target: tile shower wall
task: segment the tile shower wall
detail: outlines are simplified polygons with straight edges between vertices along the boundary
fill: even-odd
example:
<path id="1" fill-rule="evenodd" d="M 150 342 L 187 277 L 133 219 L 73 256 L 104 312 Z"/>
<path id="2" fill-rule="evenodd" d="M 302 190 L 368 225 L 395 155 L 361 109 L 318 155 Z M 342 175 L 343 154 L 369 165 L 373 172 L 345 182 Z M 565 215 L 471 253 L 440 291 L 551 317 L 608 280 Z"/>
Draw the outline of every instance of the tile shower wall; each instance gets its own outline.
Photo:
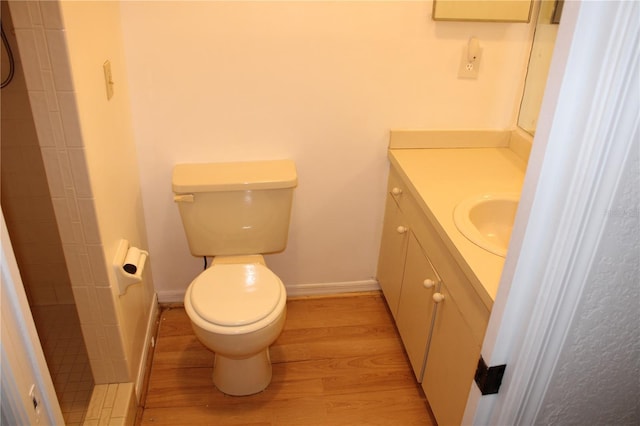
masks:
<path id="1" fill-rule="evenodd" d="M 2 89 L 1 104 L 1 134 L 0 175 L 2 205 L 16 257 L 21 268 L 22 278 L 30 305 L 74 304 L 74 301 L 59 234 L 57 230 L 54 213 L 35 127 L 33 120 L 19 55 L 14 51 L 16 67 L 14 77 L 10 84 Z M 3 23 L 10 45 L 16 47 L 12 24 L 8 14 L 7 5 L 3 2 L 2 9 Z M 8 64 L 3 61 L 2 76 L 8 76 Z"/>
<path id="2" fill-rule="evenodd" d="M 75 100 L 74 88 L 71 80 L 65 41 L 65 33 L 58 2 L 10 1 L 10 6 L 21 56 L 39 143 L 66 261 L 92 369 L 96 383 L 126 382 L 131 380 L 114 302 L 115 297 L 109 284 L 105 259 L 98 229 L 96 216 L 93 206 L 94 201 L 88 173 Z"/>

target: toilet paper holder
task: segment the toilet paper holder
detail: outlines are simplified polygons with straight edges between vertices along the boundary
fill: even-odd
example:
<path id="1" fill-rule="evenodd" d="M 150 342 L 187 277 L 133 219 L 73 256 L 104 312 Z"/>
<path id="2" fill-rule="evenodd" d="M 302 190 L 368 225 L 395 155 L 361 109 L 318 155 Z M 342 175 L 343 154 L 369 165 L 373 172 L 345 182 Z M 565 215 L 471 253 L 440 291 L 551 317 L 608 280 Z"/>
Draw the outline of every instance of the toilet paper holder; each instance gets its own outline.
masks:
<path id="1" fill-rule="evenodd" d="M 138 283 L 142 281 L 142 275 L 147 258 L 149 254 L 148 252 L 135 247 L 131 247 L 128 240 L 120 239 L 112 265 L 114 269 L 118 282 L 120 295 L 126 294 L 126 290 L 130 285 Z"/>

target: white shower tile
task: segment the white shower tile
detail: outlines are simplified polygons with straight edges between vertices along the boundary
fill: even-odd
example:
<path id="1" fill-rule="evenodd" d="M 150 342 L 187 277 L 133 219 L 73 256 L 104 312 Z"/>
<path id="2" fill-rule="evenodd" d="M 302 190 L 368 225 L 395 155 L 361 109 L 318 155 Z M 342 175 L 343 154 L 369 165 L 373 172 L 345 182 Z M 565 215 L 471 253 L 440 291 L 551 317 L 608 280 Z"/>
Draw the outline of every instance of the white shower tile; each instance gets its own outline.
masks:
<path id="1" fill-rule="evenodd" d="M 73 293 L 76 300 L 82 300 L 82 303 L 77 303 L 79 318 L 82 325 L 85 326 L 98 336 L 101 334 L 100 315 L 95 309 L 97 301 L 93 287 L 87 286 L 81 287 L 72 287 Z"/>
<path id="2" fill-rule="evenodd" d="M 113 373 L 113 381 L 117 383 L 125 383 L 130 381 L 131 379 L 128 372 L 129 367 L 126 358 L 121 357 L 117 358 L 111 358 L 110 362 Z"/>
<path id="3" fill-rule="evenodd" d="M 91 283 L 93 285 L 94 281 L 91 270 L 88 254 L 79 254 L 78 259 L 81 271 L 80 271 L 82 275 L 82 279 L 87 283 Z"/>
<path id="4" fill-rule="evenodd" d="M 30 228 L 34 234 L 39 239 L 53 244 L 55 241 L 56 245 L 60 240 L 59 234 L 54 216 L 52 214 L 47 221 L 36 223 Z M 64 259 L 64 253 L 60 252 L 61 259 Z"/>
<path id="5" fill-rule="evenodd" d="M 50 196 L 50 190 L 48 186 L 47 177 L 44 169 L 39 169 L 34 171 L 26 177 L 28 187 L 31 194 L 38 197 Z"/>
<path id="6" fill-rule="evenodd" d="M 74 241 L 78 242 L 82 242 L 85 240 L 84 237 L 82 224 L 79 222 L 71 222 L 71 224 L 74 236 Z"/>
<path id="7" fill-rule="evenodd" d="M 106 384 L 95 385 L 92 395 L 90 404 L 86 414 L 85 420 L 98 420 L 102 409 L 102 405 L 107 393 L 108 385 Z"/>
<path id="8" fill-rule="evenodd" d="M 58 198 L 65 197 L 64 183 L 58 160 L 57 152 L 54 148 L 46 147 L 41 149 L 42 157 L 46 173 L 49 186 L 49 190 L 51 194 L 51 197 Z"/>
<path id="9" fill-rule="evenodd" d="M 61 175 L 62 175 L 63 183 L 65 187 L 73 187 L 73 180 L 70 163 L 69 161 L 68 154 L 66 150 L 58 150 L 57 152 Z"/>
<path id="10" fill-rule="evenodd" d="M 112 418 L 123 419 L 123 423 L 117 423 L 124 425 L 124 420 L 128 415 L 135 414 L 135 398 L 134 394 L 135 390 L 133 382 L 127 382 L 125 383 L 119 383 L 116 398 L 114 402 L 112 414 Z M 130 410 L 134 413 L 129 412 Z"/>
<path id="11" fill-rule="evenodd" d="M 81 259 L 81 255 L 77 253 L 73 252 L 65 252 L 65 255 L 67 267 L 71 284 L 75 288 L 80 288 L 80 284 L 86 285 L 87 282 L 84 278 L 82 268 Z"/>
<path id="12" fill-rule="evenodd" d="M 98 346 L 100 354 L 100 358 L 104 359 L 108 359 L 110 351 L 111 343 L 104 334 L 105 333 L 100 333 L 102 334 L 98 336 Z M 99 327 L 98 325 L 100 331 L 104 332 L 104 328 L 101 324 Z"/>
<path id="13" fill-rule="evenodd" d="M 114 360 L 116 360 L 124 355 L 123 340 L 118 325 L 107 325 L 103 327 L 105 332 L 107 341 L 109 342 L 109 346 L 105 355 Z M 125 365 L 125 371 L 127 369 Z"/>
<path id="14" fill-rule="evenodd" d="M 33 31 L 37 52 L 39 63 L 39 67 L 41 71 L 46 70 L 51 71 L 52 68 L 47 45 L 44 29 L 42 28 L 34 28 Z"/>
<path id="15" fill-rule="evenodd" d="M 86 254 L 86 249 L 84 245 L 76 244 L 64 244 L 63 242 L 63 250 L 65 258 L 65 259 L 69 256 L 71 256 L 81 254 Z"/>
<path id="16" fill-rule="evenodd" d="M 68 147 L 83 147 L 83 143 L 76 100 L 74 92 L 57 92 L 58 99 L 65 136 L 65 140 Z"/>
<path id="17" fill-rule="evenodd" d="M 40 64 L 37 51 L 37 47 L 34 30 L 28 29 L 16 29 L 15 31 L 18 42 L 20 54 L 28 90 L 44 90 L 40 72 Z"/>
<path id="18" fill-rule="evenodd" d="M 40 147 L 36 146 L 30 146 L 26 147 L 23 147 L 23 159 L 25 162 L 25 167 L 29 166 L 30 168 L 39 165 L 41 162 L 41 151 Z"/>
<path id="19" fill-rule="evenodd" d="M 109 384 L 105 398 L 103 402 L 103 408 L 112 408 L 114 404 L 114 402 L 118 388 L 118 384 L 113 383 L 115 384 Z"/>
<path id="20" fill-rule="evenodd" d="M 58 304 L 71 304 L 75 303 L 72 291 L 70 286 L 66 285 L 57 285 L 59 286 L 54 286 L 54 290 L 56 295 L 56 297 Z"/>
<path id="21" fill-rule="evenodd" d="M 106 325 L 116 325 L 118 324 L 113 297 L 113 293 L 111 287 L 96 287 L 95 290 L 99 308 L 101 320 L 101 324 Z"/>
<path id="22" fill-rule="evenodd" d="M 43 90 L 39 91 L 29 91 L 29 98 L 33 117 L 40 146 L 45 147 L 51 146 L 51 147 L 55 146 L 55 141 L 54 136 L 49 118 L 49 114 L 45 92 Z"/>
<path id="23" fill-rule="evenodd" d="M 73 179 L 74 186 L 76 190 L 76 195 L 80 198 L 91 198 L 92 194 L 86 162 L 84 149 L 69 149 L 67 152 L 68 156 Z"/>
<path id="24" fill-rule="evenodd" d="M 56 30 L 47 29 L 45 30 L 49 53 L 55 82 L 57 90 L 64 91 L 73 91 L 74 89 L 71 74 L 71 68 L 66 43 L 66 34 L 65 30 L 54 29 Z"/>
<path id="25" fill-rule="evenodd" d="M 7 119 L 3 116 L 2 121 L 2 146 L 38 146 L 38 138 L 35 127 L 32 124 L 32 117 L 21 119 Z"/>
<path id="26" fill-rule="evenodd" d="M 9 0 L 9 6 L 11 13 L 11 17 L 13 22 L 14 28 L 18 29 L 27 28 L 31 28 L 31 20 L 29 14 L 28 5 L 26 1 L 21 1 Z"/>
<path id="27" fill-rule="evenodd" d="M 50 29 L 64 29 L 64 24 L 60 8 L 58 1 L 49 1 L 45 0 L 40 2 L 40 6 L 41 12 L 42 17 L 45 28 Z"/>
<path id="28" fill-rule="evenodd" d="M 4 146 L 3 144 L 1 152 L 3 159 L 2 166 L 3 168 L 2 173 L 10 173 L 16 175 L 21 175 L 24 168 L 23 155 L 22 147 L 16 146 Z"/>
<path id="29" fill-rule="evenodd" d="M 106 368 L 109 375 L 109 383 L 117 383 L 118 381 L 113 362 L 109 359 L 105 359 Z"/>
<path id="30" fill-rule="evenodd" d="M 97 336 L 95 334 L 95 326 L 90 324 L 80 324 L 83 331 L 83 335 L 86 343 L 88 356 L 90 360 L 98 359 L 102 357 L 99 350 L 99 345 Z M 75 295 L 75 289 L 74 292 Z M 93 364 L 93 362 L 90 363 Z M 94 377 L 97 380 L 98 379 Z"/>
<path id="31" fill-rule="evenodd" d="M 39 2 L 37 1 L 30 1 L 26 2 L 28 6 L 29 15 L 32 26 L 36 26 L 35 27 L 43 25 L 41 16 L 40 11 Z"/>
<path id="32" fill-rule="evenodd" d="M 66 148 L 65 136 L 60 112 L 58 111 L 49 111 L 49 117 L 51 128 L 52 133 L 55 145 L 59 149 Z M 56 95 L 56 102 L 57 100 L 57 93 Z"/>
<path id="33" fill-rule="evenodd" d="M 81 218 L 80 213 L 77 202 L 74 189 L 72 188 L 67 188 L 63 191 L 68 202 L 69 213 L 71 218 L 72 222 L 80 222 Z"/>
<path id="34" fill-rule="evenodd" d="M 52 198 L 52 202 L 61 239 L 64 244 L 75 244 L 80 242 L 75 240 L 71 224 L 70 216 L 68 211 L 67 202 L 65 198 L 60 198 L 56 197 Z"/>
<path id="35" fill-rule="evenodd" d="M 34 305 L 38 306 L 43 305 L 55 305 L 57 302 L 55 292 L 52 287 L 36 287 L 38 288 L 31 287 L 31 295 Z"/>
<path id="36" fill-rule="evenodd" d="M 54 85 L 52 72 L 44 69 L 41 74 L 43 80 L 43 84 L 45 88 L 45 93 L 48 111 L 58 111 L 58 104 L 56 92 Z"/>
<path id="37" fill-rule="evenodd" d="M 109 383 L 110 379 L 107 366 L 105 365 L 106 361 L 101 358 L 92 358 L 91 367 L 94 379 L 98 383 Z"/>
<path id="38" fill-rule="evenodd" d="M 24 184 L 20 178 L 20 173 L 9 173 L 5 165 L 3 165 L 2 178 L 7 180 L 5 181 L 17 181 L 16 184 L 2 186 L 2 197 L 8 201 L 5 206 L 4 203 L 2 207 L 4 211 L 7 221 L 18 219 L 11 210 L 12 200 L 22 197 L 25 192 L 29 190 L 27 185 Z M 5 150 L 3 149 L 1 154 L 5 159 Z M 19 229 L 28 228 L 29 227 L 19 227 Z"/>
<path id="39" fill-rule="evenodd" d="M 2 117 L 4 120 L 9 119 L 28 119 L 32 117 L 29 99 L 20 92 L 18 91 L 7 91 L 2 93 L 2 97 L 0 99 L 2 110 Z"/>
<path id="40" fill-rule="evenodd" d="M 88 244 L 100 244 L 100 235 L 98 227 L 96 214 L 94 206 L 94 200 L 89 198 L 78 198 L 77 203 L 80 215 L 84 237 L 84 241 Z"/>
<path id="41" fill-rule="evenodd" d="M 89 257 L 89 260 L 95 285 L 98 286 L 107 286 L 109 285 L 106 261 L 104 256 L 103 249 L 102 245 L 86 245 Z"/>

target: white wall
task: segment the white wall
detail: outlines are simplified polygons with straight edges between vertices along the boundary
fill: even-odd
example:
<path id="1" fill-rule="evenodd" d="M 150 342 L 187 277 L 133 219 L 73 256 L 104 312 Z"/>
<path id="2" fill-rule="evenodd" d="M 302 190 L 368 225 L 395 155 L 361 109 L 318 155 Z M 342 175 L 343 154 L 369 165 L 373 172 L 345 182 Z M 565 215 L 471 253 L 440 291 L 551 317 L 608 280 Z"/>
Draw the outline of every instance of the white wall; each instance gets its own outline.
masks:
<path id="1" fill-rule="evenodd" d="M 133 381 L 143 360 L 146 330 L 154 295 L 150 272 L 145 272 L 143 283 L 130 286 L 124 295 L 119 295 L 117 278 L 111 266 L 120 239 L 127 239 L 132 246 L 147 248 L 137 164 L 137 156 L 134 144 L 124 59 L 122 32 L 120 26 L 119 2 L 61 2 L 74 86 L 78 105 L 79 118 L 85 149 L 86 160 L 94 202 L 95 214 L 97 218 L 97 226 L 106 264 L 109 286 L 114 298 L 120 332 L 124 340 L 124 348 L 130 375 L 128 381 Z M 107 101 L 103 68 L 103 62 L 110 60 L 114 85 L 114 97 Z"/>
<path id="2" fill-rule="evenodd" d="M 640 380 L 640 313 L 637 308 L 640 296 L 640 181 L 639 144 L 637 137 L 627 162 L 612 207 L 609 212 L 594 264 L 589 274 L 590 279 L 583 293 L 566 341 L 561 352 L 556 371 L 549 385 L 536 424 L 629 424 L 637 424 L 640 420 Z"/>
<path id="3" fill-rule="evenodd" d="M 296 191 L 289 244 L 284 253 L 266 257 L 270 266 L 288 286 L 367 280 L 375 276 L 387 172 L 386 151 L 389 129 L 402 128 L 457 129 L 502 129 L 514 126 L 531 37 L 529 24 L 432 22 L 430 2 L 162 2 L 123 2 L 121 12 L 134 127 L 155 286 L 161 300 L 177 300 L 202 267 L 202 260 L 190 256 L 171 190 L 171 169 L 177 163 L 292 158 L 298 166 L 299 186 Z M 479 80 L 459 80 L 456 74 L 462 50 L 471 36 L 477 36 L 484 51 Z"/>

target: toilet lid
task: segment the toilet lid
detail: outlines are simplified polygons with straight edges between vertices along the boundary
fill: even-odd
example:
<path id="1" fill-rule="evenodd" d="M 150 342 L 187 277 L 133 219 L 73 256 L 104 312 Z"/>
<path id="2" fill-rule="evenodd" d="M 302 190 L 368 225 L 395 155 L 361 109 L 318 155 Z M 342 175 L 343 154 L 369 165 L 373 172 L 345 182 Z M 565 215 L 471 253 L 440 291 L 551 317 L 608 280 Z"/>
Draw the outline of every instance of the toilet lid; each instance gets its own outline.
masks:
<path id="1" fill-rule="evenodd" d="M 219 264 L 211 267 L 197 277 L 192 284 L 190 300 L 195 311 L 201 318 L 212 323 L 225 326 L 238 326 L 250 324 L 260 320 L 272 312 L 275 308 L 281 296 L 281 283 L 279 278 L 265 266 L 260 264 Z"/>

